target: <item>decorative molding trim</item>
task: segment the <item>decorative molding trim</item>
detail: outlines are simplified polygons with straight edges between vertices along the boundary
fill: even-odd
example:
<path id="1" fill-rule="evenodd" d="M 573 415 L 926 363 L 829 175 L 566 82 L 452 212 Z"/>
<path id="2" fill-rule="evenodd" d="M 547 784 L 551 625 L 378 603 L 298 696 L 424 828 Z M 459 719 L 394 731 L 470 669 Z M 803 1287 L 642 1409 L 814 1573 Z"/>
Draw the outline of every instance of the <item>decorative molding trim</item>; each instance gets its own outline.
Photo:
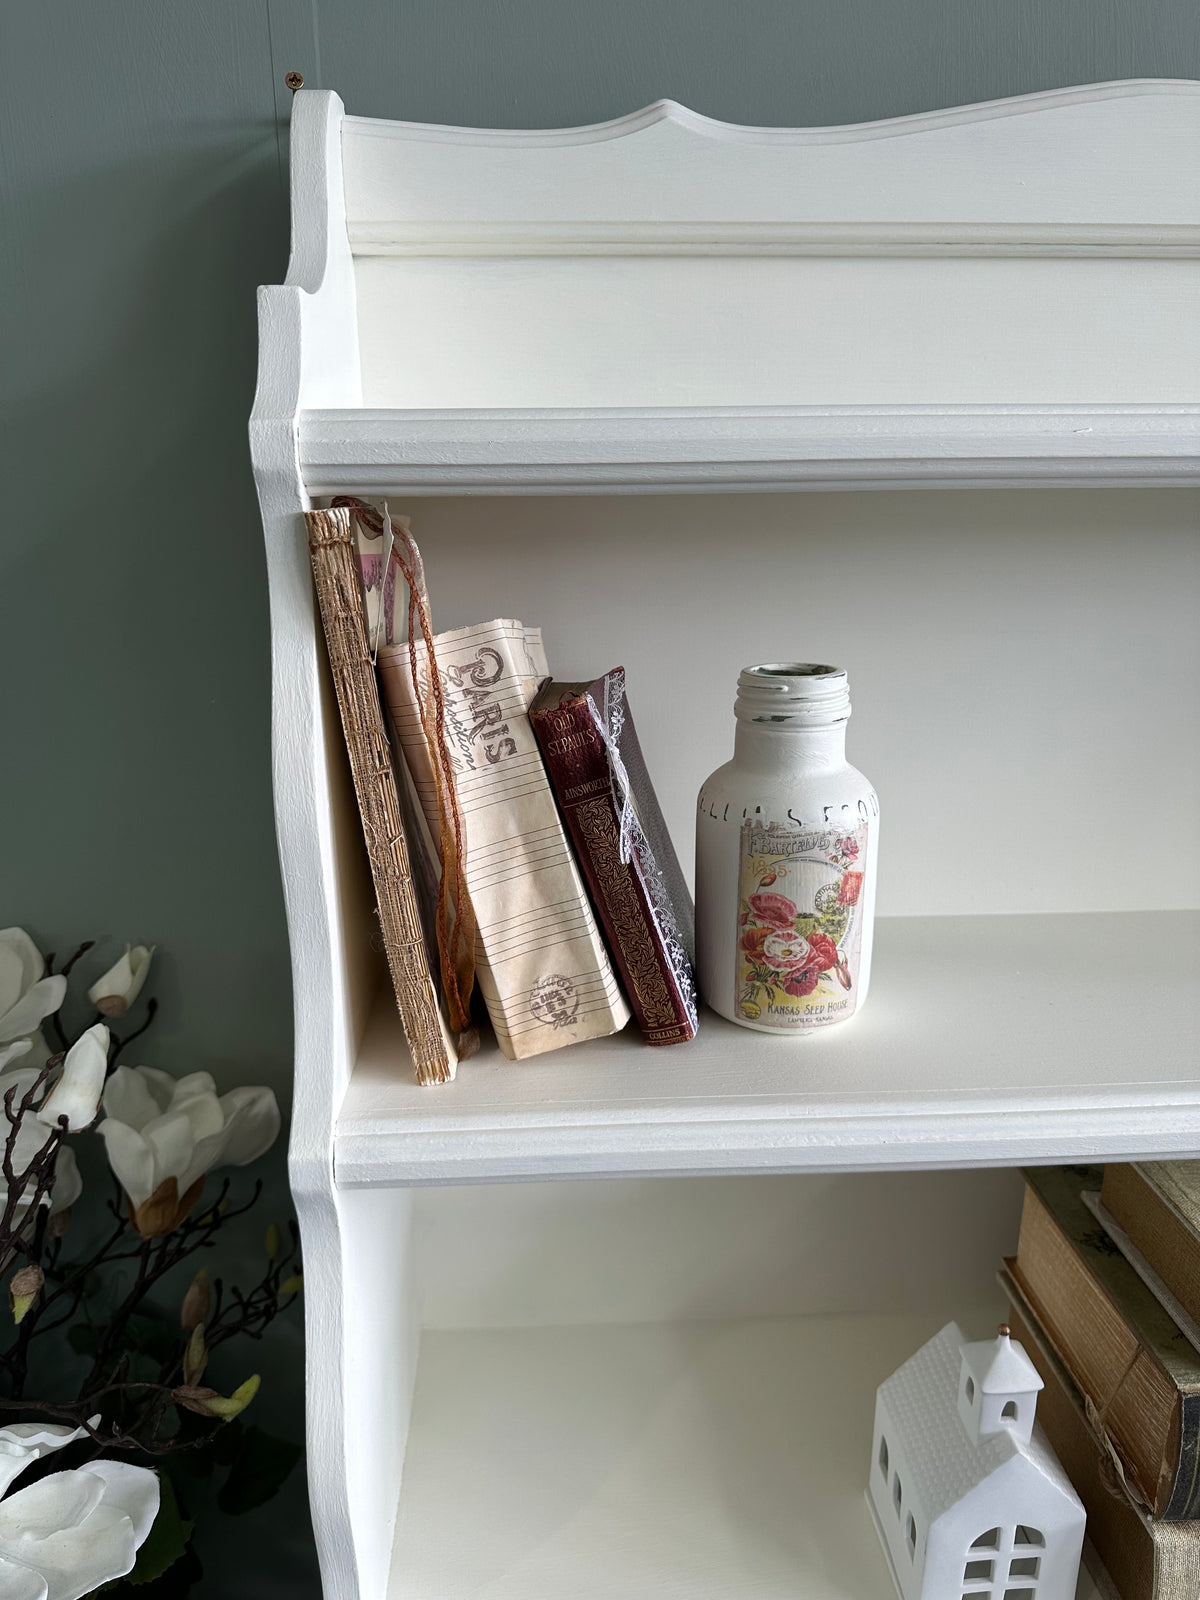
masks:
<path id="1" fill-rule="evenodd" d="M 488 493 L 758 489 L 993 484 L 1200 484 L 1200 406 L 969 406 L 963 405 L 696 409 L 652 408 L 579 410 L 307 411 L 300 414 L 300 467 L 310 495 L 341 492 Z"/>
<path id="2" fill-rule="evenodd" d="M 1190 1085 L 1145 1104 L 1069 1104 L 1047 1095 L 1041 1103 L 997 1109 L 971 1102 L 969 1095 L 950 1106 L 943 1100 L 903 1109 L 851 1102 L 834 1114 L 814 1115 L 801 1106 L 750 1120 L 735 1117 L 632 1124 L 622 1119 L 540 1127 L 469 1126 L 447 1135 L 420 1131 L 338 1131 L 335 1136 L 335 1181 L 339 1190 L 397 1185 L 447 1184 L 556 1177 L 663 1176 L 679 1172 L 725 1174 L 1001 1167 L 1054 1162 L 1161 1159 L 1200 1147 L 1200 1094 Z"/>
<path id="3" fill-rule="evenodd" d="M 538 221 L 347 223 L 351 251 L 359 257 L 802 256 L 941 257 L 982 256 L 1192 258 L 1200 256 L 1200 225 L 851 222 L 554 222 Z"/>
<path id="4" fill-rule="evenodd" d="M 1200 81 L 1144 78 L 1077 86 L 862 123 L 808 128 L 789 128 L 739 125 L 710 118 L 666 98 L 639 110 L 605 122 L 558 129 L 487 129 L 353 117 L 345 119 L 353 134 L 381 139 L 422 140 L 438 143 L 536 147 L 599 143 L 626 137 L 662 122 L 671 122 L 703 136 L 724 142 L 772 145 L 837 144 L 896 137 L 1086 103 L 1143 96 L 1186 95 L 1200 98 Z"/>

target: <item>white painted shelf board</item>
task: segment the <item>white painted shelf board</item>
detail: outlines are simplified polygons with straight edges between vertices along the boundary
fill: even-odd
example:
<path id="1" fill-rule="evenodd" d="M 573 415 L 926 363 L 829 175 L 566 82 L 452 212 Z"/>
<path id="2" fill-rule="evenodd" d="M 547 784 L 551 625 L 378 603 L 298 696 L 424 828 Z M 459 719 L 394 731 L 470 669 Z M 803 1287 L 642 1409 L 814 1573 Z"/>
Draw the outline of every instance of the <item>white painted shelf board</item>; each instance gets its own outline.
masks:
<path id="1" fill-rule="evenodd" d="M 876 1385 L 950 1318 L 928 1315 L 859 1315 L 423 1334 L 387 1600 L 770 1600 L 895 1600 L 895 1592 L 864 1496 Z M 982 1308 L 974 1318 L 956 1306 L 958 1319 L 981 1336 L 994 1324 L 997 1307 Z M 1077 1600 L 1100 1600 L 1087 1573 L 1081 1575 Z"/>
<path id="2" fill-rule="evenodd" d="M 863 1013 L 845 1028 L 799 1041 L 753 1033 L 706 1012 L 697 1042 L 651 1050 L 633 1029 L 524 1063 L 507 1063 L 492 1044 L 461 1068 L 454 1084 L 428 1090 L 414 1085 L 398 1018 L 388 997 L 379 997 L 334 1130 L 335 1182 L 339 1187 L 629 1173 L 869 1170 L 1195 1156 L 1200 1150 L 1200 1078 L 1195 1057 L 1200 1030 L 1200 912 L 881 919 L 871 993 Z M 1130 950 L 1145 951 L 1148 959 L 1129 967 Z"/>
<path id="3" fill-rule="evenodd" d="M 446 410 L 310 409 L 299 415 L 299 448 L 302 473 L 310 495 L 361 492 L 401 494 L 655 491 L 959 485 L 1200 484 L 1200 405 L 1081 406 L 1017 405 L 570 408 Z"/>

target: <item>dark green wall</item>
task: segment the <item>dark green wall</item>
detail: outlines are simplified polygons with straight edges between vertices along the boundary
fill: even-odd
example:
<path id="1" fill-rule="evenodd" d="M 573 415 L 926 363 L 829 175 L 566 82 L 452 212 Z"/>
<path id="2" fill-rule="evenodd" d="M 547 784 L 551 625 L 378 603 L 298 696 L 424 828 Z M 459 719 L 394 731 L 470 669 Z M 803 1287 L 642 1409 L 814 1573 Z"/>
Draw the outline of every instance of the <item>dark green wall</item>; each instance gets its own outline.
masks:
<path id="1" fill-rule="evenodd" d="M 267 617 L 263 565 L 244 434 L 255 370 L 254 287 L 283 273 L 288 233 L 278 114 L 285 71 L 299 68 L 311 86 L 336 87 L 353 113 L 488 125 L 560 125 L 609 118 L 666 95 L 714 117 L 772 125 L 862 120 L 1074 83 L 1133 76 L 1200 76 L 1200 8 L 1189 0 L 527 0 L 48 0 L 7 10 L 3 58 L 5 482 L 7 509 L 0 534 L 0 636 L 4 758 L 0 784 L 0 925 L 16 921 L 59 948 L 88 936 L 160 941 L 155 984 L 164 1012 L 143 1058 L 177 1070 L 209 1065 L 226 1081 L 271 1081 L 285 1095 L 290 1067 L 290 992 L 269 797 Z M 296 1494 L 233 1529 L 213 1558 L 207 1593 L 225 1600 L 309 1593 L 314 1570 Z M 299 1330 L 286 1329 L 265 1352 L 264 1420 L 299 1436 Z M 273 1164 L 274 1203 L 282 1206 L 282 1150 Z"/>

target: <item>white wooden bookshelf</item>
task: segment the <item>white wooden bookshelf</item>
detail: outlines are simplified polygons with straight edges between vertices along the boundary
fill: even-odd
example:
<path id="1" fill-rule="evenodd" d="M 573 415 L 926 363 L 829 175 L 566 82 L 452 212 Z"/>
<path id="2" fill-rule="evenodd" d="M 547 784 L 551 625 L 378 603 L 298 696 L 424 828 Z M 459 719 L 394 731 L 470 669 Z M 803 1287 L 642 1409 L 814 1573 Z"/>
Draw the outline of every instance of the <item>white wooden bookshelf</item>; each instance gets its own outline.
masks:
<path id="1" fill-rule="evenodd" d="M 1141 81 L 1076 88 L 854 128 L 729 128 L 667 101 L 600 127 L 526 132 L 441 128 L 347 117 L 335 94 L 300 91 L 292 115 L 293 252 L 286 284 L 260 291 L 261 373 L 250 434 L 271 579 L 276 811 L 294 975 L 296 1054 L 291 1173 L 306 1255 L 310 1492 L 327 1600 L 549 1600 L 553 1596 L 888 1600 L 891 1582 L 863 1500 L 874 1384 L 952 1315 L 982 1332 L 1003 1310 L 993 1271 L 1015 1240 L 1020 1164 L 1195 1155 L 1200 1151 L 1195 681 L 1192 553 L 1199 473 L 1200 83 Z M 862 690 L 851 738 L 884 798 L 886 893 L 870 1001 L 850 1028 L 794 1045 L 707 1017 L 695 1045 L 652 1051 L 625 1035 L 514 1066 L 487 1047 L 443 1090 L 416 1089 L 374 945 L 364 854 L 316 623 L 300 512 L 341 491 L 383 495 L 415 516 L 440 626 L 511 613 L 542 624 L 560 677 L 625 661 L 649 760 L 684 859 L 692 795 L 730 742 L 733 675 L 768 640 L 834 649 Z M 954 487 L 962 530 L 927 536 L 890 491 Z M 836 540 L 848 586 L 822 609 L 805 590 L 802 553 L 812 539 Z M 1134 490 L 1124 538 L 1046 491 Z M 664 495 L 706 496 L 720 514 L 676 513 Z M 1032 526 L 995 494 L 1019 488 Z"/>

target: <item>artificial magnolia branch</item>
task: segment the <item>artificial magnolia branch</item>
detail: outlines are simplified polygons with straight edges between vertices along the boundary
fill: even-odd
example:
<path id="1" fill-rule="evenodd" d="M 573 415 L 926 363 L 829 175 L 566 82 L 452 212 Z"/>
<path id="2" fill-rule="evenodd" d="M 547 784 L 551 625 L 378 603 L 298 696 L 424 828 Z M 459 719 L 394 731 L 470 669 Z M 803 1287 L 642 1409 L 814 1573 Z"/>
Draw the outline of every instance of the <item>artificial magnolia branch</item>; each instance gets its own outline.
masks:
<path id="1" fill-rule="evenodd" d="M 136 945 L 87 990 L 99 1015 L 72 1040 L 61 1019 L 67 974 L 92 943 L 83 944 L 56 975 L 22 929 L 0 931 L 0 1197 L 0 1282 L 6 1277 L 13 1338 L 0 1352 L 0 1410 L 52 1422 L 45 1432 L 86 1442 L 89 1459 L 126 1453 L 156 1460 L 181 1452 L 199 1452 L 254 1399 L 261 1379 L 253 1373 L 226 1396 L 202 1381 L 214 1351 L 234 1339 L 257 1338 L 300 1292 L 297 1232 L 290 1224 L 286 1246 L 277 1226 L 267 1230 L 263 1277 L 246 1292 L 199 1268 L 182 1296 L 177 1325 L 157 1312 L 152 1297 L 183 1263 L 216 1246 L 221 1229 L 257 1204 L 261 1182 L 241 1205 L 231 1205 L 228 1179 L 205 1209 L 199 1210 L 209 1172 L 220 1166 L 244 1166 L 264 1154 L 278 1135 L 280 1120 L 274 1094 L 267 1088 L 236 1088 L 221 1096 L 207 1071 L 176 1078 L 158 1068 L 121 1066 L 117 1058 L 153 1019 L 153 1000 L 145 1023 L 121 1042 L 102 1019 L 128 1013 L 145 983 L 153 949 Z M 76 1258 L 68 1249 L 70 1209 L 83 1191 L 77 1163 L 66 1139 L 89 1128 L 103 1110 L 100 1133 L 115 1181 L 104 1236 Z M 91 1362 L 73 1395 L 27 1396 L 36 1343 L 58 1333 Z M 63 1049 L 50 1055 L 40 1029 L 51 1024 Z"/>

